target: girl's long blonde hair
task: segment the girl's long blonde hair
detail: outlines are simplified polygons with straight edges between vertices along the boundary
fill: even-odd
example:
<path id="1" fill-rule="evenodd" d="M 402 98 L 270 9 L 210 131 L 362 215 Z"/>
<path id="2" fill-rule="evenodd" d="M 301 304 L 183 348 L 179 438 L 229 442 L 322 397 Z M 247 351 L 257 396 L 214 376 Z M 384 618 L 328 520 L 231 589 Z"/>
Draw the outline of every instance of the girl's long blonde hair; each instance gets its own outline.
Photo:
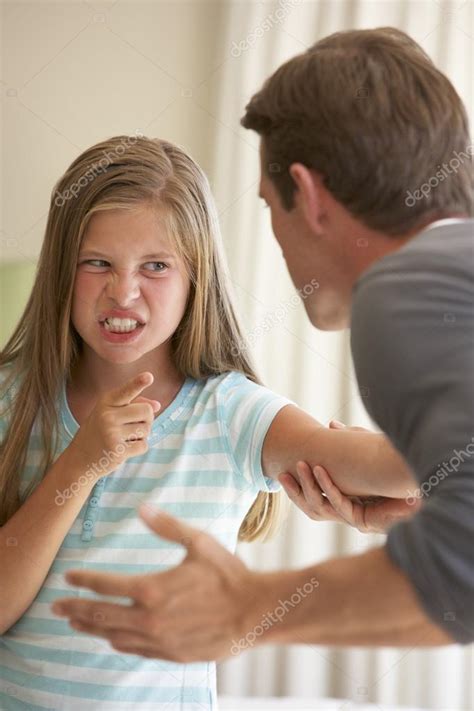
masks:
<path id="1" fill-rule="evenodd" d="M 19 322 L 0 355 L 0 368 L 9 364 L 7 378 L 0 387 L 2 400 L 16 378 L 21 384 L 2 415 L 9 413 L 9 426 L 0 448 L 0 526 L 4 524 L 15 512 L 53 463 L 59 428 L 57 401 L 64 378 L 68 379 L 81 351 L 81 339 L 71 322 L 71 307 L 78 255 L 81 241 L 91 216 L 99 211 L 117 209 L 133 209 L 144 203 L 157 207 L 164 218 L 167 230 L 189 271 L 191 286 L 185 314 L 172 340 L 175 363 L 183 375 L 198 378 L 237 370 L 255 382 L 259 382 L 245 344 L 245 339 L 233 306 L 228 275 L 213 198 L 206 177 L 199 167 L 182 149 L 168 142 L 138 135 L 113 137 L 87 149 L 74 161 L 53 188 L 46 230 L 31 294 Z M 239 529 L 239 539 L 248 541 L 267 536 L 274 527 L 280 503 L 280 494 L 260 492 Z M 38 415 L 43 444 L 43 457 L 38 469 L 38 475 L 20 497 L 20 484 L 31 430 Z"/>

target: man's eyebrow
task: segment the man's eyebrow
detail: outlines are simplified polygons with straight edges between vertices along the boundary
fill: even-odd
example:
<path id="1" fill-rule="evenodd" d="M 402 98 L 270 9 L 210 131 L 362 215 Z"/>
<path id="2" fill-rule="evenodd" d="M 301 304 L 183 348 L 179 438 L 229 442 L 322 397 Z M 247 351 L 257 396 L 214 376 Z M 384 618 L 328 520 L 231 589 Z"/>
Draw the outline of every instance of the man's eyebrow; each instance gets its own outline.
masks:
<path id="1" fill-rule="evenodd" d="M 169 259 L 174 257 L 175 255 L 163 251 L 151 254 L 144 255 L 139 259 Z M 80 257 L 89 256 L 97 256 L 108 260 L 109 256 L 97 250 L 92 250 L 88 249 L 80 252 Z"/>

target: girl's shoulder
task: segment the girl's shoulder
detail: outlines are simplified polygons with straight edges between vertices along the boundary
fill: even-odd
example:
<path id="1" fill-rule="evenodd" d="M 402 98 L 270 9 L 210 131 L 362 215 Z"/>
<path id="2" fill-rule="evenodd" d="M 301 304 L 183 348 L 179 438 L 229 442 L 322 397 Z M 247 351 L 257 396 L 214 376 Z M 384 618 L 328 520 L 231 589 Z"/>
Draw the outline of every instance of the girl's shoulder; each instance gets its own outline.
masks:
<path id="1" fill-rule="evenodd" d="M 258 385 L 249 378 L 243 373 L 239 371 L 229 371 L 224 373 L 209 376 L 199 381 L 202 391 L 204 391 L 218 395 L 222 395 L 238 387 L 245 388 L 258 388 L 263 387 Z"/>
<path id="2" fill-rule="evenodd" d="M 259 387 L 249 379 L 243 373 L 236 371 L 230 371 L 213 375 L 192 381 L 193 386 L 189 395 L 190 399 L 190 404 L 199 407 L 215 407 L 226 400 L 230 393 L 235 392 L 236 388 L 242 390 L 252 386 Z"/>
<path id="3" fill-rule="evenodd" d="M 214 381 L 217 387 L 223 387 L 227 384 L 229 386 L 234 383 L 238 383 L 253 382 L 245 374 L 240 371 L 228 371 L 217 375 L 211 376 L 210 375 L 210 379 Z"/>
<path id="4" fill-rule="evenodd" d="M 221 404 L 228 404 L 229 402 L 246 401 L 250 401 L 254 402 L 264 400 L 270 401 L 278 399 L 282 399 L 280 395 L 272 391 L 263 385 L 254 381 L 240 371 L 229 371 L 218 375 L 210 376 L 200 381 L 201 385 L 201 389 L 200 396 L 205 399 L 211 398 Z"/>

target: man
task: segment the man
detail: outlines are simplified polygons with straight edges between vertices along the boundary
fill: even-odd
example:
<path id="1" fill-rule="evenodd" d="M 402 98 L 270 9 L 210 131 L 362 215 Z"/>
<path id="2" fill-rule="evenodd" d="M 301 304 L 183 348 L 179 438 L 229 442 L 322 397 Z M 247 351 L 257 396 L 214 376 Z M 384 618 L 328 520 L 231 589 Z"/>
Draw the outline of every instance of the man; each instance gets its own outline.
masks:
<path id="1" fill-rule="evenodd" d="M 131 607 L 81 600 L 63 601 L 62 610 L 81 629 L 107 638 L 120 651 L 185 662 L 226 657 L 252 633 L 252 644 L 265 642 L 334 645 L 429 646 L 472 642 L 474 635 L 472 595 L 474 587 L 473 535 L 474 389 L 473 384 L 474 326 L 471 149 L 464 107 L 451 84 L 406 34 L 390 28 L 333 34 L 279 68 L 248 104 L 242 124 L 261 134 L 261 196 L 270 206 L 273 230 L 297 289 L 316 276 L 321 287 L 303 302 L 312 324 L 324 330 L 352 327 L 352 352 L 358 380 L 369 413 L 408 461 L 419 483 L 411 498 L 424 500 L 415 515 L 390 527 L 386 545 L 358 555 L 327 561 L 302 570 L 267 573 L 253 572 L 210 537 L 162 513 L 155 515 L 143 506 L 141 514 L 158 535 L 186 545 L 189 554 L 177 569 L 136 578 L 81 572 L 67 575 L 69 581 L 104 594 L 130 596 L 136 603 Z M 299 483 L 283 475 L 287 491 L 300 506 L 310 512 L 319 490 L 315 481 L 302 478 Z M 342 511 L 340 497 L 324 470 L 315 469 L 314 476 L 337 510 Z M 285 611 L 276 617 L 271 613 L 279 607 Z M 299 604 L 289 604 L 296 593 Z"/>

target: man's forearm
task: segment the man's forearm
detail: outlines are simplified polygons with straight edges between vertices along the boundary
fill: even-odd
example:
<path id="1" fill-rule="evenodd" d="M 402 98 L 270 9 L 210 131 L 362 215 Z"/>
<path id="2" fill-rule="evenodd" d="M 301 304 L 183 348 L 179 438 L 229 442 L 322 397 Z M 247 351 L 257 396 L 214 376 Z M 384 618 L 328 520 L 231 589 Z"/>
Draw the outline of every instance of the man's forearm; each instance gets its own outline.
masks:
<path id="1" fill-rule="evenodd" d="M 256 638 L 261 642 L 276 643 L 358 646 L 411 646 L 416 647 L 446 645 L 455 643 L 441 628 L 431 622 L 422 609 L 408 580 L 390 560 L 384 548 L 376 548 L 360 555 L 330 560 L 303 570 L 261 574 L 255 574 L 255 603 L 250 609 L 244 623 L 243 639 L 259 625 L 266 631 Z"/>

